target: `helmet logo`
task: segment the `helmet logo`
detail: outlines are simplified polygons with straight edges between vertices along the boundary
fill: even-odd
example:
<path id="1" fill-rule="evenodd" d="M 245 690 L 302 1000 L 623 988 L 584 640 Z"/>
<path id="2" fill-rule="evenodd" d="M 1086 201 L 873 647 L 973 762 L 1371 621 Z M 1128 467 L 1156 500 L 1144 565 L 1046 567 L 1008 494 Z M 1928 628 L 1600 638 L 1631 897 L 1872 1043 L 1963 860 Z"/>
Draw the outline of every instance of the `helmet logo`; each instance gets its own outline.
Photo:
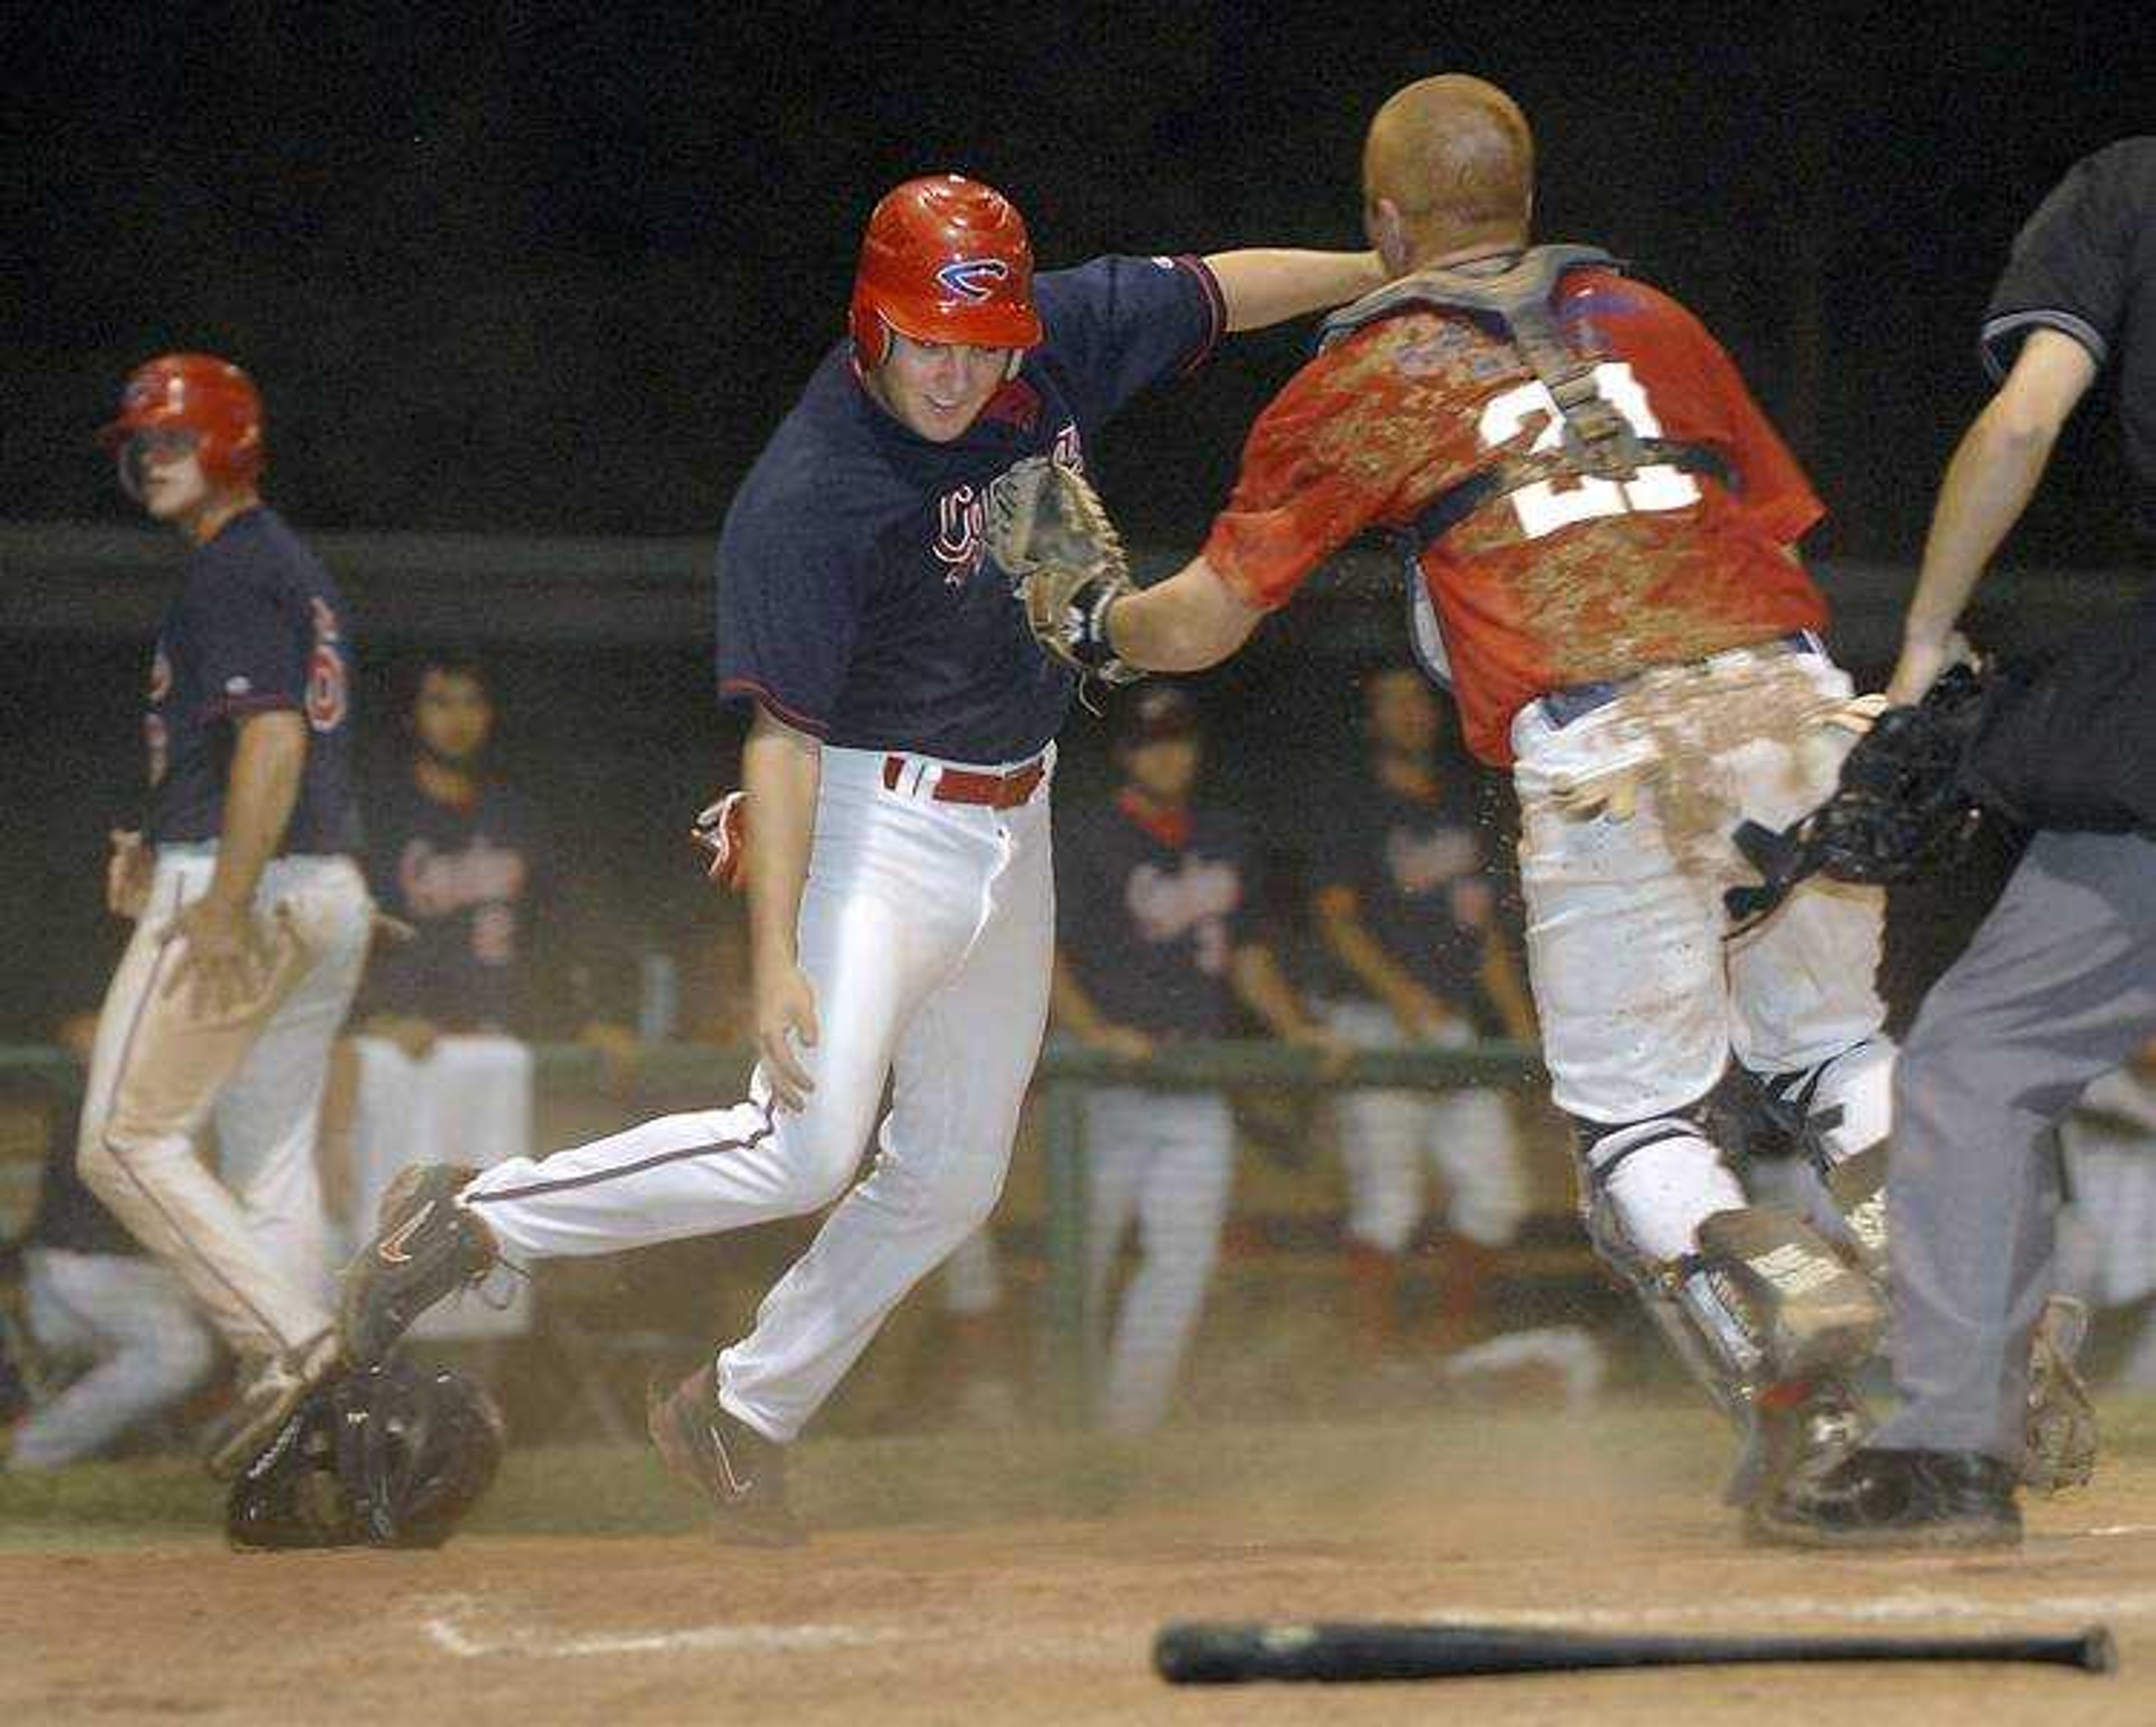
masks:
<path id="1" fill-rule="evenodd" d="M 985 302 L 998 287 L 1010 277 L 1010 266 L 1003 258 L 958 259 L 941 265 L 935 273 L 937 282 L 949 295 L 975 303 Z"/>

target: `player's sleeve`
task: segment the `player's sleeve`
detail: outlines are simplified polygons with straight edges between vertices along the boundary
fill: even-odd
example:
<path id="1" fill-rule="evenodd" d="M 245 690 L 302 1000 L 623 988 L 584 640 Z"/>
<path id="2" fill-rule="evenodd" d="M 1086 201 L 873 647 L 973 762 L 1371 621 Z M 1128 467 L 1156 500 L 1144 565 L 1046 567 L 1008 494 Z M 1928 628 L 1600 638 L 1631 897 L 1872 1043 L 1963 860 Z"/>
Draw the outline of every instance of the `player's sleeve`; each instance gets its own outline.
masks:
<path id="1" fill-rule="evenodd" d="M 205 696 L 202 720 L 238 719 L 256 712 L 305 708 L 311 633 L 275 591 L 234 572 L 190 583 L 182 601 L 188 636 L 194 647 Z"/>
<path id="2" fill-rule="evenodd" d="M 1727 438 L 1727 454 L 1737 475 L 1736 501 L 1739 509 L 1760 531 L 1783 546 L 1793 546 L 1827 513 L 1804 470 L 1752 393 L 1734 362 L 1704 328 L 1697 328 L 1710 378 L 1720 405 Z"/>
<path id="3" fill-rule="evenodd" d="M 861 609 L 861 559 L 846 555 L 826 515 L 819 515 L 804 501 L 798 509 L 756 492 L 753 478 L 729 514 L 716 561 L 718 694 L 724 703 L 762 706 L 787 725 L 819 738 L 828 736 L 852 656 Z"/>
<path id="4" fill-rule="evenodd" d="M 1246 603 L 1269 610 L 1284 605 L 1326 559 L 1379 518 L 1414 456 L 1415 441 L 1385 435 L 1389 399 L 1368 380 L 1361 388 L 1336 387 L 1333 372 L 1344 347 L 1320 356 L 1306 366 L 1258 418 L 1247 438 L 1237 482 L 1226 507 L 1215 519 L 1202 551 L 1205 561 Z"/>
<path id="5" fill-rule="evenodd" d="M 1980 332 L 1979 356 L 1994 381 L 2004 378 L 2029 332 L 2038 327 L 2054 328 L 2080 343 L 2101 368 L 2117 341 L 2133 288 L 2133 263 L 2138 229 L 2156 218 L 2156 141 L 2134 139 L 2100 152 L 2076 164 L 2032 215 L 2017 236 L 2006 268 L 1994 290 Z"/>
<path id="6" fill-rule="evenodd" d="M 1158 382 L 1188 373 L 1203 363 L 1226 330 L 1225 300 L 1209 266 L 1198 257 L 1108 256 L 1074 269 L 1044 273 L 1036 278 L 1035 290 L 1045 329 L 1045 359 L 1060 369 L 1086 424 L 1096 425 L 1114 416 L 1133 396 Z"/>

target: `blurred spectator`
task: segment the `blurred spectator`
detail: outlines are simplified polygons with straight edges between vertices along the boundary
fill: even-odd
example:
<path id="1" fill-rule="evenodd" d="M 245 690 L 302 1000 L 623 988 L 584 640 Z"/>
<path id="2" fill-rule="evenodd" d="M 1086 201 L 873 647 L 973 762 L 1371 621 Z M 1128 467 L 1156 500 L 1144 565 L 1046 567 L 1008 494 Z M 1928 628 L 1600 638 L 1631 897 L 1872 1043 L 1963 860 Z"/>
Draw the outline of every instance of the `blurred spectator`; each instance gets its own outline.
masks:
<path id="1" fill-rule="evenodd" d="M 75 1167 L 76 1127 L 73 1111 L 55 1109 L 35 1214 L 20 1243 L 25 1318 L 31 1342 L 51 1366 L 75 1374 L 54 1396 L 33 1409 L 15 1432 L 7 1463 L 13 1470 L 54 1469 L 102 1455 L 147 1419 L 171 1407 L 208 1377 L 216 1357 L 216 1344 L 176 1274 L 148 1255 L 83 1184 Z M 95 1032 L 95 1015 L 82 1014 L 64 1022 L 54 1040 L 86 1063 Z"/>
<path id="2" fill-rule="evenodd" d="M 1117 758 L 1122 784 L 1111 802 L 1058 812 L 1059 943 L 1053 1001 L 1059 1024 L 1086 1044 L 1142 1067 L 1163 1041 L 1224 1037 L 1239 1000 L 1283 1040 L 1337 1052 L 1337 1041 L 1305 1013 L 1251 925 L 1255 894 L 1251 848 L 1238 820 L 1194 801 L 1204 758 L 1196 705 L 1178 687 L 1157 684 L 1127 697 L 1119 714 Z M 1103 1421 L 1114 1432 L 1142 1433 L 1163 1418 L 1209 1282 L 1229 1197 L 1235 1131 L 1226 1100 L 1214 1092 L 1161 1091 L 1128 1084 L 1091 1089 L 1084 1104 L 1089 1192 L 1086 1241 L 1090 1299 L 1100 1312 L 1123 1236 L 1134 1218 L 1140 1231 L 1141 1262 L 1123 1294 L 1109 1349 Z"/>
<path id="3" fill-rule="evenodd" d="M 489 771 L 496 712 L 481 667 L 463 657 L 438 653 L 420 662 L 404 718 L 411 749 L 404 768 L 366 809 L 370 881 L 381 910 L 403 928 L 378 940 L 361 1001 L 351 1056 L 350 1182 L 346 1217 L 354 1241 L 368 1236 L 382 1190 L 405 1163 L 444 1161 L 482 1167 L 531 1153 L 533 1066 L 526 1038 L 544 1028 L 548 1010 L 531 951 L 557 897 L 543 824 L 535 805 Z M 617 1084 L 632 1073 L 637 1042 L 624 1026 L 593 1020 L 578 1035 L 601 1051 Z M 434 1318 L 425 1334 L 444 1336 L 500 1330 L 521 1319 L 487 1320 L 470 1303 Z"/>
<path id="4" fill-rule="evenodd" d="M 1464 1046 L 1493 1031 L 1527 1042 L 1535 1036 L 1527 990 L 1495 918 L 1496 894 L 1466 767 L 1441 758 L 1444 714 L 1425 678 L 1409 667 L 1373 671 L 1363 683 L 1366 766 L 1318 823 L 1313 880 L 1316 924 L 1337 965 L 1330 1024 L 1348 1041 L 1367 1049 Z M 1402 1260 L 1424 1216 L 1424 1164 L 1433 1165 L 1444 1182 L 1448 1233 L 1436 1264 L 1435 1346 L 1456 1350 L 1481 1333 L 1486 1282 L 1501 1250 L 1515 1240 L 1527 1203 L 1511 1101 L 1500 1090 L 1471 1087 L 1445 1092 L 1363 1090 L 1343 1093 L 1337 1107 L 1342 1154 L 1349 1190 L 1348 1250 L 1355 1326 L 1367 1352 L 1379 1357 L 1400 1343 Z"/>
<path id="5" fill-rule="evenodd" d="M 2061 1288 L 2085 1300 L 2092 1310 L 2114 1313 L 2131 1329 L 2114 1380 L 2121 1388 L 2140 1391 L 2156 1390 L 2156 1041 L 2152 1041 L 2125 1067 L 2092 1082 L 2061 1127 L 2067 1203 L 2061 1216 L 2057 1280 Z"/>

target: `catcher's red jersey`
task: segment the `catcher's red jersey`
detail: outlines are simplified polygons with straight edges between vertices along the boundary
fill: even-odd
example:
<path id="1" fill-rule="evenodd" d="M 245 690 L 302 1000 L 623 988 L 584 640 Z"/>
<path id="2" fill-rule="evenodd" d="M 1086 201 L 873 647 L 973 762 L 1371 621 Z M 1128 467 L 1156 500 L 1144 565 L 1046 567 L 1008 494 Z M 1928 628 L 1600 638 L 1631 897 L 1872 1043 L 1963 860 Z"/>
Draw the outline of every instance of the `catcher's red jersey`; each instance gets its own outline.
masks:
<path id="1" fill-rule="evenodd" d="M 1522 705 L 1543 693 L 1824 625 L 1825 602 L 1786 549 L 1821 517 L 1824 509 L 1722 349 L 1691 315 L 1666 296 L 1608 270 L 1568 272 L 1555 298 L 1560 323 L 1578 352 L 1598 357 L 1599 392 L 1644 435 L 1709 446 L 1727 459 L 1738 485 L 1658 464 L 1627 482 L 1586 478 L 1530 484 L 1486 503 L 1424 551 L 1419 563 L 1443 634 L 1468 745 L 1486 761 L 1508 763 L 1510 722 Z M 1205 560 L 1252 604 L 1280 607 L 1326 558 L 1368 527 L 1403 527 L 1443 491 L 1502 457 L 1556 446 L 1563 429 L 1553 398 L 1511 345 L 1461 315 L 1421 307 L 1367 326 L 1318 355 L 1286 387 L 1253 426 L 1235 491 L 1206 541 Z"/>

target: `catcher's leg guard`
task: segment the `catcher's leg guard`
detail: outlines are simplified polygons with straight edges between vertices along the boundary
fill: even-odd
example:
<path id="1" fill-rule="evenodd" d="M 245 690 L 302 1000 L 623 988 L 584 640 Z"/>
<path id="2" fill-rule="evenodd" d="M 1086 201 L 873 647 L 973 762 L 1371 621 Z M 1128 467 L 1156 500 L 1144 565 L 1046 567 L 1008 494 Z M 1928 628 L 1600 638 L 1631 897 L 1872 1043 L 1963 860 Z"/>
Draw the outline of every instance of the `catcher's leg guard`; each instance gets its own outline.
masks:
<path id="1" fill-rule="evenodd" d="M 1885 1194 L 1895 1046 L 1883 1036 L 1874 1036 L 1826 1060 L 1795 1072 L 1758 1075 L 1758 1105 L 1773 1128 L 1793 1138 L 1816 1170 L 1840 1219 L 1840 1242 L 1874 1282 L 1883 1286 L 1887 1268 L 1887 1213 Z"/>
<path id="2" fill-rule="evenodd" d="M 1803 1220 L 1781 1209 L 1750 1205 L 1694 1117 L 1674 1116 L 1613 1128 L 1585 1124 L 1592 1137 L 1583 1150 L 1586 1227 L 1603 1258 L 1640 1293 L 1651 1316 L 1719 1406 L 1745 1424 L 1761 1388 L 1851 1368 L 1871 1350 L 1884 1320 L 1884 1307 L 1871 1288 Z"/>

